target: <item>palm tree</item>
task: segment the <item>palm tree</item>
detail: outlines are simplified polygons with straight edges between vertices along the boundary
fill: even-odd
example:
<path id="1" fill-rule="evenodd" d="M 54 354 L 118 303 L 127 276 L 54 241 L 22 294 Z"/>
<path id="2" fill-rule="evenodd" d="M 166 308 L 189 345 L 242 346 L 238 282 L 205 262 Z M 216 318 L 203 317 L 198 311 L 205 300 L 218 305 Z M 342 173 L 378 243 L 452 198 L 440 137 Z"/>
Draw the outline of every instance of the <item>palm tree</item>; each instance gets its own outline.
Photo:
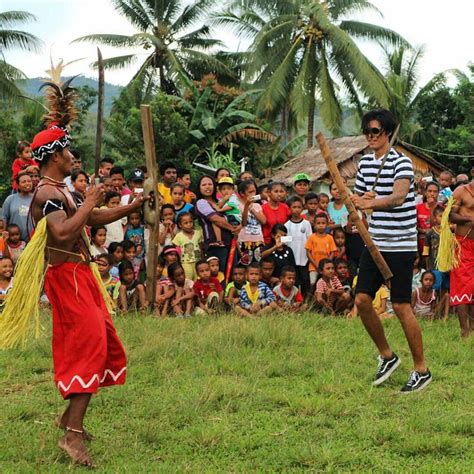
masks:
<path id="1" fill-rule="evenodd" d="M 205 73 L 211 70 L 220 71 L 227 69 L 222 63 L 207 52 L 211 49 L 222 44 L 220 40 L 209 38 L 210 28 L 206 25 L 194 27 L 208 10 L 210 0 L 195 0 L 191 3 L 178 0 L 171 1 L 153 0 L 112 0 L 115 9 L 127 18 L 139 31 L 131 36 L 115 34 L 95 34 L 82 37 L 75 40 L 99 43 L 120 48 L 141 48 L 147 57 L 140 65 L 130 83 L 138 81 L 148 92 L 158 82 L 159 88 L 164 92 L 174 94 L 177 90 L 177 84 L 183 76 L 199 79 Z M 123 68 L 139 60 L 139 52 L 118 56 L 104 60 L 104 67 L 109 68 Z"/>
<path id="2" fill-rule="evenodd" d="M 389 95 L 382 76 L 355 44 L 354 39 L 383 41 L 392 44 L 407 44 L 405 40 L 394 31 L 369 23 L 348 19 L 357 12 L 374 10 L 380 13 L 368 0 L 272 0 L 234 0 L 229 8 L 216 18 L 218 22 L 234 25 L 238 33 L 254 38 L 251 49 L 253 57 L 247 70 L 248 77 L 256 80 L 258 87 L 266 87 L 259 103 L 260 109 L 267 114 L 273 114 L 289 103 L 290 110 L 299 117 L 307 117 L 307 146 L 311 147 L 313 143 L 314 116 L 317 98 L 321 116 L 326 127 L 336 134 L 340 131 L 342 119 L 342 108 L 338 92 L 341 85 L 353 103 L 361 110 L 360 95 L 375 99 L 380 106 L 388 106 Z"/>
<path id="3" fill-rule="evenodd" d="M 5 56 L 5 52 L 12 49 L 17 48 L 29 51 L 38 51 L 41 41 L 35 36 L 30 33 L 10 28 L 17 23 L 35 21 L 36 17 L 28 12 L 22 11 L 6 11 L 0 13 L 0 98 L 6 100 L 15 100 L 21 93 L 15 83 L 17 80 L 24 79 L 25 75 L 18 69 L 6 61 Z"/>

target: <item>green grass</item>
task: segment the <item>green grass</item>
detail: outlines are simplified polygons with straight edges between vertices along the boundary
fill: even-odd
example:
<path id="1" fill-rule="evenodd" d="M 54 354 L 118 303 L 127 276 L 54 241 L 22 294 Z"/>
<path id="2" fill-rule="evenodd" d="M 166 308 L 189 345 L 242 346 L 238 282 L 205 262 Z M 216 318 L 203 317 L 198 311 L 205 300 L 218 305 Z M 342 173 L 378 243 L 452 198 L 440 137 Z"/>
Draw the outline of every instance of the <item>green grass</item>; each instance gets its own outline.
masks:
<path id="1" fill-rule="evenodd" d="M 474 472 L 474 382 L 473 359 L 474 338 L 460 341 L 457 320 L 422 322 L 427 356 L 435 380 L 424 393 L 402 396 L 398 392 L 411 370 L 410 354 L 397 320 L 384 321 L 389 339 L 402 359 L 402 366 L 384 386 L 374 389 L 370 384 L 376 365 L 374 348 L 360 322 L 306 315 L 277 316 L 255 321 L 240 320 L 229 316 L 186 320 L 158 320 L 147 317 L 122 317 L 115 322 L 129 354 L 128 382 L 125 386 L 105 389 L 93 398 L 86 425 L 98 437 L 91 445 L 91 453 L 101 472 L 323 471 L 432 472 Z M 49 338 L 45 335 L 24 351 L 16 350 L 0 352 L 0 472 L 64 472 L 75 469 L 55 445 L 61 432 L 51 424 L 64 405 L 53 385 Z"/>

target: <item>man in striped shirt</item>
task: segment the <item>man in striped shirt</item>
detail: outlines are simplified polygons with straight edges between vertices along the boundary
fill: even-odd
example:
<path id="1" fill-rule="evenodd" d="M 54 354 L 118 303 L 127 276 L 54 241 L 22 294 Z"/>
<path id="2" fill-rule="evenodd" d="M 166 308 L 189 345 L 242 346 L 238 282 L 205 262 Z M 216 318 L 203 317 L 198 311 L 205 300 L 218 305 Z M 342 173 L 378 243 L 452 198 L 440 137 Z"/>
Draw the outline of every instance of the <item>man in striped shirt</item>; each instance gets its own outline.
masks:
<path id="1" fill-rule="evenodd" d="M 355 189 L 356 194 L 351 198 L 358 209 L 373 211 L 369 216 L 369 233 L 384 257 L 393 274 L 390 284 L 392 306 L 401 323 L 411 351 L 414 363 L 414 369 L 408 381 L 401 391 L 407 393 L 423 390 L 430 382 L 432 378 L 424 359 L 421 330 L 411 307 L 411 286 L 413 267 L 417 250 L 416 214 L 414 188 L 414 174 L 411 160 L 394 149 L 389 149 L 389 141 L 396 127 L 395 121 L 389 110 L 377 109 L 366 114 L 362 120 L 362 129 L 373 152 L 362 157 L 359 164 Z M 400 359 L 391 349 L 385 336 L 381 321 L 375 312 L 372 303 L 376 293 L 384 282 L 381 274 L 366 248 L 364 250 L 360 262 L 355 301 L 365 327 L 379 350 L 379 366 L 373 384 L 378 385 L 386 381 L 400 364 Z M 375 179 L 380 167 L 381 161 L 387 152 L 388 156 L 374 189 Z"/>

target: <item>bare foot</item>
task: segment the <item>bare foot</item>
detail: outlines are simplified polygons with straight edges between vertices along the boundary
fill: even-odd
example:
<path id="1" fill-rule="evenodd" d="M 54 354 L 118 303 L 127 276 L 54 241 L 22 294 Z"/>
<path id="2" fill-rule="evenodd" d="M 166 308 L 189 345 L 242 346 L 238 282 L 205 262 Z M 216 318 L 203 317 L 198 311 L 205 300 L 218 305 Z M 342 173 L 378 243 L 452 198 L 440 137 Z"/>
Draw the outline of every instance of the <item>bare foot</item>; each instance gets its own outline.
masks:
<path id="1" fill-rule="evenodd" d="M 58 446 L 67 453 L 67 454 L 74 462 L 83 466 L 91 468 L 96 468 L 88 452 L 87 448 L 84 443 L 83 434 L 69 432 L 58 441 Z"/>
<path id="2" fill-rule="evenodd" d="M 61 417 L 60 415 L 56 420 L 55 419 L 54 425 L 59 428 L 65 430 L 67 425 L 67 419 L 69 407 L 68 407 Z M 83 431 L 84 433 L 82 435 L 84 440 L 89 441 L 95 440 L 95 436 L 89 432 L 89 431 L 84 428 L 83 427 Z"/>

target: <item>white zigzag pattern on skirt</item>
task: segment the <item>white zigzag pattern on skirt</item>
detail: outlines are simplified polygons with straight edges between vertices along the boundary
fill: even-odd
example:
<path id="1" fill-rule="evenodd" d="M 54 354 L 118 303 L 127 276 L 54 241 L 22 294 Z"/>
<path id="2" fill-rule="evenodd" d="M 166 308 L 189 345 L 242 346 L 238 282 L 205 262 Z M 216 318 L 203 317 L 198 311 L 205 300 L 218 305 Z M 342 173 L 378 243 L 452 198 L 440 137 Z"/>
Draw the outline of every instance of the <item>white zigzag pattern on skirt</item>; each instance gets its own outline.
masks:
<path id="1" fill-rule="evenodd" d="M 99 374 L 94 374 L 91 378 L 87 384 L 79 375 L 74 375 L 67 387 L 62 381 L 58 382 L 57 386 L 65 392 L 68 392 L 72 385 L 75 381 L 79 382 L 84 389 L 88 388 L 96 381 L 101 384 L 106 378 L 109 374 L 115 382 L 127 368 L 125 365 L 116 375 L 109 369 L 105 369 L 102 379 L 100 379 Z"/>
<path id="2" fill-rule="evenodd" d="M 464 304 L 462 303 L 467 304 L 473 302 L 474 302 L 474 295 L 471 295 L 465 294 L 460 297 L 457 296 L 457 295 L 450 297 L 451 302 L 453 303 Z"/>

